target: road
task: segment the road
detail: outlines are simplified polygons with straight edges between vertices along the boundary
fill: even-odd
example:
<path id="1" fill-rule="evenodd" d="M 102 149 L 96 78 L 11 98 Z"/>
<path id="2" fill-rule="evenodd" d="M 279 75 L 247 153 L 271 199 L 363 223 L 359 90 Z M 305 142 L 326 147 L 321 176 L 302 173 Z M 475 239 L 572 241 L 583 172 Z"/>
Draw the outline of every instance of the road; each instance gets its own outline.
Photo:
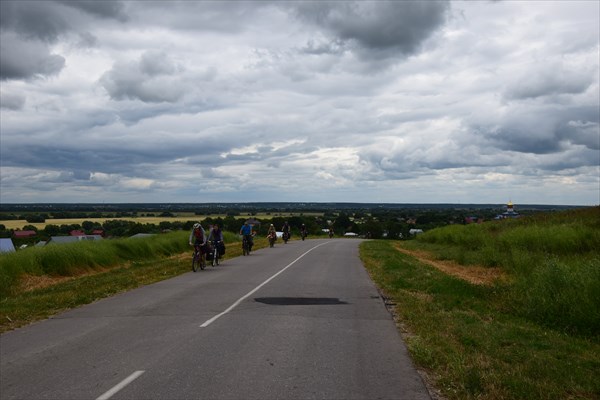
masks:
<path id="1" fill-rule="evenodd" d="M 217 267 L 189 273 L 84 306 L 0 336 L 0 399 L 345 399 L 431 399 L 422 381 L 412 365 L 392 319 L 358 257 L 359 240 L 315 240 L 278 242 L 275 247 L 258 250 L 249 256 L 230 259 Z"/>

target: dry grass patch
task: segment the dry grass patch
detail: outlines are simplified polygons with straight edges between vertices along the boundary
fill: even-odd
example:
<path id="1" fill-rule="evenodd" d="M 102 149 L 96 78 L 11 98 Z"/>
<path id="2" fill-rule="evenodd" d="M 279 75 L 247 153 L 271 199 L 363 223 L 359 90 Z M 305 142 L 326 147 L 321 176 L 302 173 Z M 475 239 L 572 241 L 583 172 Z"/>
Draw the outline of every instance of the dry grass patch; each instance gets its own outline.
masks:
<path id="1" fill-rule="evenodd" d="M 415 258 L 422 262 L 432 266 L 445 273 L 476 285 L 485 285 L 489 286 L 498 281 L 507 281 L 508 277 L 505 272 L 498 268 L 491 268 L 479 266 L 466 266 L 450 261 L 445 261 L 438 260 L 430 253 L 419 250 L 410 250 L 403 247 L 401 242 L 397 242 L 394 246 L 396 250 Z"/>

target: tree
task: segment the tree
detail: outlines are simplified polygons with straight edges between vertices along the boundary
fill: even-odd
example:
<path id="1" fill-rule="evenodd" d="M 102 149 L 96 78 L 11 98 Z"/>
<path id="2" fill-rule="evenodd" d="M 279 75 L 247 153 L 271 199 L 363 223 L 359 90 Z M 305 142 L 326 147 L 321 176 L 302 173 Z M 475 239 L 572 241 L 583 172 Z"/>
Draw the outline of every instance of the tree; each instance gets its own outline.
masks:
<path id="1" fill-rule="evenodd" d="M 237 222 L 233 215 L 227 215 L 225 219 L 223 221 L 223 226 L 222 228 L 227 231 L 234 232 L 239 232 L 239 230 L 241 226 L 238 221 Z"/>
<path id="2" fill-rule="evenodd" d="M 341 212 L 334 221 L 333 226 L 336 232 L 338 232 L 342 234 L 351 230 L 353 225 L 348 215 L 347 215 L 343 212 Z"/>
<path id="3" fill-rule="evenodd" d="M 52 224 L 48 224 L 44 229 L 44 233 L 48 236 L 55 236 L 59 235 L 60 231 L 60 227 L 58 225 Z"/>
<path id="4" fill-rule="evenodd" d="M 371 219 L 360 226 L 362 234 L 371 238 L 376 239 L 380 239 L 383 235 L 383 229 L 382 224 L 372 219 Z"/>
<path id="5" fill-rule="evenodd" d="M 91 232 L 92 230 L 101 228 L 101 225 L 98 223 L 90 221 L 83 221 L 82 224 L 82 228 L 87 232 Z"/>
<path id="6" fill-rule="evenodd" d="M 60 231 L 60 233 L 68 235 L 71 231 L 76 230 L 80 230 L 83 228 L 78 224 L 62 224 L 59 229 Z"/>
<path id="7" fill-rule="evenodd" d="M 45 217 L 41 215 L 35 214 L 31 214 L 33 215 L 29 215 L 25 218 L 27 222 L 32 223 L 44 223 L 45 221 Z"/>

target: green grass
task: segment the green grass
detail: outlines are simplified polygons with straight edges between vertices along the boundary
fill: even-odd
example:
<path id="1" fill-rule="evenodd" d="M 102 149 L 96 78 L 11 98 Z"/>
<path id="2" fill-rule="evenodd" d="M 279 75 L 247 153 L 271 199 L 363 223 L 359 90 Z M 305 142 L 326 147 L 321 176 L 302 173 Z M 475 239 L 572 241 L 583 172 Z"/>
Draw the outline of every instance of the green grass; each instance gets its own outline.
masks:
<path id="1" fill-rule="evenodd" d="M 426 250 L 436 255 L 438 259 L 452 260 L 464 265 L 480 265 L 492 268 L 501 268 L 509 274 L 512 284 L 503 288 L 504 298 L 502 304 L 516 314 L 540 324 L 572 334 L 593 335 L 600 334 L 600 233 L 600 207 L 589 208 L 558 213 L 543 214 L 521 219 L 485 223 L 480 225 L 450 226 L 427 232 L 414 241 L 406 242 L 406 248 Z"/>
<path id="2" fill-rule="evenodd" d="M 512 289 L 508 286 L 477 286 L 447 275 L 433 268 L 395 250 L 392 243 L 385 241 L 369 241 L 361 245 L 361 257 L 373 279 L 386 295 L 396 303 L 395 311 L 400 325 L 407 332 L 406 339 L 409 350 L 417 366 L 428 372 L 436 387 L 449 399 L 596 399 L 600 397 L 600 380 L 596 377 L 600 367 L 600 345 L 596 335 L 571 335 L 560 329 L 553 329 L 519 313 L 510 305 Z"/>

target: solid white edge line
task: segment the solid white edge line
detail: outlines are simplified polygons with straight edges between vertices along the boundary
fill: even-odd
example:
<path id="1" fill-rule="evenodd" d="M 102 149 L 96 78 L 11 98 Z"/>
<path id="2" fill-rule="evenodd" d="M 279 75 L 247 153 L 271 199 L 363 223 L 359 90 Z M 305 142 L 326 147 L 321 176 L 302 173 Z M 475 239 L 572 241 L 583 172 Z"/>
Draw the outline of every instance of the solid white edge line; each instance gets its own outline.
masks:
<path id="1" fill-rule="evenodd" d="M 141 371 L 136 371 L 128 377 L 96 399 L 97 400 L 107 400 L 111 398 L 115 394 L 121 390 L 140 376 L 146 371 L 140 370 Z"/>
<path id="2" fill-rule="evenodd" d="M 273 275 L 265 281 L 259 285 L 251 291 L 239 299 L 228 308 L 224 311 L 216 315 L 199 326 L 203 328 L 208 326 L 218 319 L 231 311 L 236 307 L 243 301 L 253 294 L 280 274 L 282 273 L 311 251 L 317 248 L 331 242 L 327 241 L 316 246 L 310 249 L 301 255 L 281 270 Z"/>

